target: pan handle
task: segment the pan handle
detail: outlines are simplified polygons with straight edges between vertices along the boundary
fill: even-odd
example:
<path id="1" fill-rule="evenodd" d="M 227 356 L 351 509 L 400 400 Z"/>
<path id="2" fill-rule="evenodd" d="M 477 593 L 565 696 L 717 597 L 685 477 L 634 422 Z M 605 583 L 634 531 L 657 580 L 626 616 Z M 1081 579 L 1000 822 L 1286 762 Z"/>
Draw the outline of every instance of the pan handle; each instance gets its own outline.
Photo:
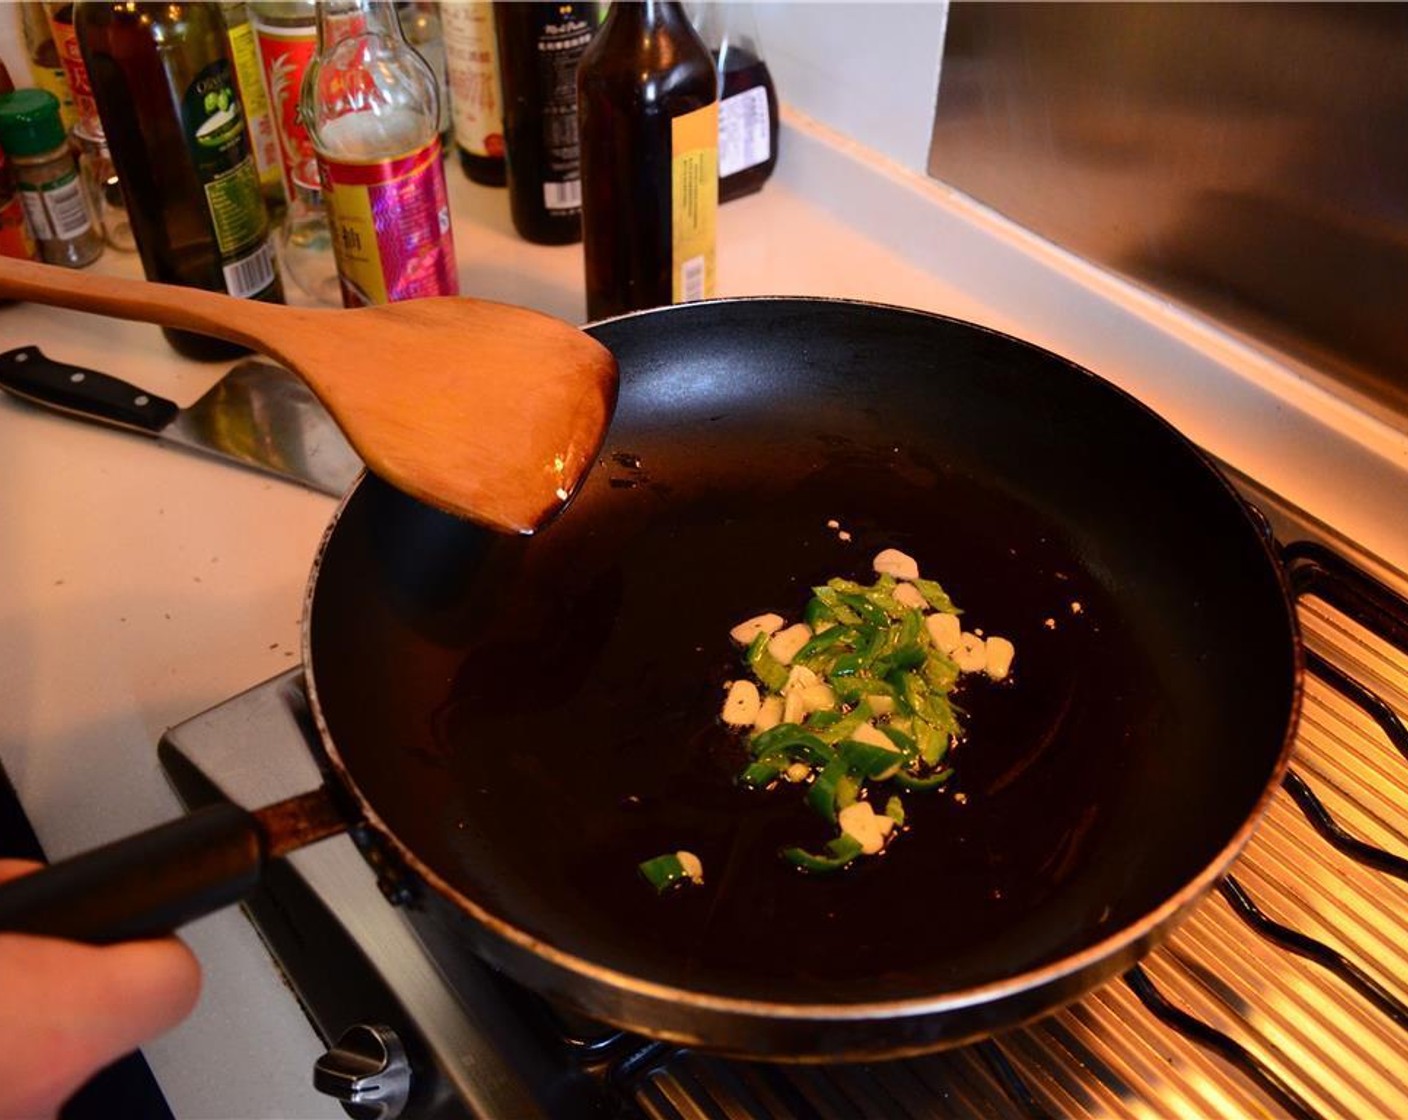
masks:
<path id="1" fill-rule="evenodd" d="M 347 827 L 325 788 L 253 812 L 227 802 L 208 806 L 179 819 L 70 858 L 0 885 L 0 931 L 29 933 L 100 944 L 162 936 L 192 920 L 243 900 L 257 888 L 268 860 Z"/>

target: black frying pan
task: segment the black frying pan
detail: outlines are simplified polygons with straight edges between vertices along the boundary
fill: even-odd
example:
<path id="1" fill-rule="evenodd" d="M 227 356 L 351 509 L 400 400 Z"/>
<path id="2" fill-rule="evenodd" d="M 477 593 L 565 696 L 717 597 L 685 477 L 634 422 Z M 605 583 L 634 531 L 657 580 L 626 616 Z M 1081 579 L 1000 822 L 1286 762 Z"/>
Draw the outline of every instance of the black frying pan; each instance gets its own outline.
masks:
<path id="1" fill-rule="evenodd" d="M 905 1053 L 962 1041 L 1052 1010 L 1138 958 L 1215 881 L 1246 840 L 1285 764 L 1300 703 L 1300 645 L 1283 574 L 1255 518 L 1206 459 L 1158 417 L 1100 379 L 1042 350 L 966 323 L 898 309 L 836 301 L 760 299 L 683 306 L 621 318 L 591 328 L 620 361 L 622 394 L 600 465 L 564 516 L 533 540 L 499 537 L 448 518 L 365 478 L 330 527 L 311 581 L 304 636 L 309 692 L 335 800 L 387 881 L 397 882 L 429 935 L 473 948 L 517 978 L 580 1011 L 624 1026 L 732 1053 L 817 1059 Z M 869 560 L 881 547 L 903 548 L 950 591 L 971 624 L 1015 640 L 1016 672 L 1001 686 L 970 680 L 960 694 L 967 732 L 951 790 L 906 796 L 911 828 L 882 856 L 826 881 L 796 874 L 775 857 L 783 843 L 819 848 L 828 832 L 791 794 L 738 790 L 739 745 L 716 721 L 724 681 L 738 673 L 728 627 L 766 609 L 797 617 L 811 585 L 837 573 L 869 580 Z M 706 885 L 657 898 L 635 872 L 639 860 L 680 847 L 703 856 Z M 236 867 L 303 840 L 263 815 Z M 89 912 L 107 935 L 171 926 L 181 912 L 120 926 Z M 298 803 L 315 818 L 306 835 L 326 832 L 328 797 Z"/>

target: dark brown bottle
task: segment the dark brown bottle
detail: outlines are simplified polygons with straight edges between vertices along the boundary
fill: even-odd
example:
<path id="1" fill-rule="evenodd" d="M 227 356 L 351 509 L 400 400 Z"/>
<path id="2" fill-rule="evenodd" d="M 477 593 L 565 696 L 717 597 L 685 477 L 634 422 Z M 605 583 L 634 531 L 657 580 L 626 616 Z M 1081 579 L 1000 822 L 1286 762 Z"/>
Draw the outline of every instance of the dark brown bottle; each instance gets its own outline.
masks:
<path id="1" fill-rule="evenodd" d="M 714 287 L 715 222 L 717 203 L 717 81 L 712 57 L 679 2 L 613 3 L 599 34 L 582 59 L 578 77 L 582 156 L 583 220 L 588 318 L 596 319 L 629 311 L 712 296 Z"/>
<path id="2" fill-rule="evenodd" d="M 547 3 L 495 2 L 494 13 L 501 81 L 507 186 L 513 223 L 519 234 L 527 240 L 547 244 L 568 244 L 581 238 L 581 188 L 575 77 L 577 66 L 598 24 L 596 3 Z"/>
<path id="3" fill-rule="evenodd" d="M 86 3 L 78 5 L 76 26 L 85 63 L 146 276 L 150 280 L 275 302 L 284 301 L 268 220 L 219 6 L 199 3 Z M 189 332 L 164 329 L 168 342 L 184 356 L 208 360 L 235 356 L 246 351 L 233 344 Z"/>
<path id="4" fill-rule="evenodd" d="M 713 54 L 720 77 L 719 198 L 721 203 L 758 191 L 773 172 L 777 163 L 779 134 L 778 103 L 775 87 L 766 63 L 762 59 L 754 13 L 746 0 L 701 5 L 696 27 Z"/>

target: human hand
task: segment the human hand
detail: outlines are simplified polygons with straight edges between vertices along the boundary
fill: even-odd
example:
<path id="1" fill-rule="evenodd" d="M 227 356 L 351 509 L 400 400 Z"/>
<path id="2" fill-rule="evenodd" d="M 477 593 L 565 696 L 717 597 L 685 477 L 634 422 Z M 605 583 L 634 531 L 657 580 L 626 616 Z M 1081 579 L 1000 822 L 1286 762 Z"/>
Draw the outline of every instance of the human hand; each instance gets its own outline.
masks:
<path id="1" fill-rule="evenodd" d="M 199 965 L 190 950 L 175 937 L 99 947 L 21 934 L 0 933 L 0 1118 L 50 1117 L 95 1072 L 181 1021 L 194 1007 L 200 988 Z M 0 881 L 37 869 L 37 863 L 0 859 Z"/>

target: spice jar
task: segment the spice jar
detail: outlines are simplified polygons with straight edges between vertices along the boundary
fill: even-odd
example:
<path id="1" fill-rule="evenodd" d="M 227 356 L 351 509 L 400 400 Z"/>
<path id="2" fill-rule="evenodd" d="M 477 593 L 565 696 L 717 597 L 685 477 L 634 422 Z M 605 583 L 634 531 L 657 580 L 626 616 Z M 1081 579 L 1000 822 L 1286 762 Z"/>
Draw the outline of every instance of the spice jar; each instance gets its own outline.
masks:
<path id="1" fill-rule="evenodd" d="M 24 208 L 45 262 L 78 268 L 91 263 L 101 255 L 105 243 L 85 191 L 60 118 L 58 99 L 45 90 L 23 89 L 0 96 L 0 144 L 10 161 Z"/>

